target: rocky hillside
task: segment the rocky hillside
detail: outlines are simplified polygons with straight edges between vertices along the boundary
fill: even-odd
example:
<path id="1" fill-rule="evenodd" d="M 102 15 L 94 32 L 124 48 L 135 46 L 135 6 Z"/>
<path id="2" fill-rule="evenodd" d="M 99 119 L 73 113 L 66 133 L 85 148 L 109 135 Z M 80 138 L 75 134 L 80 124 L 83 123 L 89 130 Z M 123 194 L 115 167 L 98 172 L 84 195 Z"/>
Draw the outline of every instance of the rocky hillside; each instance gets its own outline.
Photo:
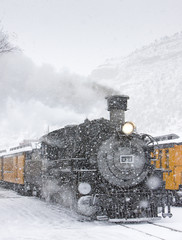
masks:
<path id="1" fill-rule="evenodd" d="M 105 86 L 112 87 L 117 90 L 122 94 L 130 95 L 129 105 L 128 107 L 130 111 L 127 112 L 127 119 L 135 122 L 140 132 L 148 132 L 155 135 L 175 132 L 182 135 L 182 33 L 178 33 L 170 37 L 166 37 L 149 45 L 137 50 L 127 57 L 120 59 L 113 59 L 107 60 L 104 64 L 100 66 L 91 73 L 90 78 L 95 81 Z"/>

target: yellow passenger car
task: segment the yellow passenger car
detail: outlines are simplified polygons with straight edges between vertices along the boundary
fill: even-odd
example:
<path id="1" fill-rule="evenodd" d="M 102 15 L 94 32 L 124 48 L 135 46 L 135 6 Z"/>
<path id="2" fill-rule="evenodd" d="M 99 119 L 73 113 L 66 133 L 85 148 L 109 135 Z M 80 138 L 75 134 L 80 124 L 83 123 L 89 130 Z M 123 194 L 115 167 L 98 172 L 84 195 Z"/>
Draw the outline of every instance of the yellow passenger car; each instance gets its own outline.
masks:
<path id="1" fill-rule="evenodd" d="M 182 142 L 176 142 L 169 140 L 171 141 L 169 141 L 165 143 L 161 143 L 157 145 L 153 154 L 153 158 L 157 160 L 152 163 L 157 167 L 155 168 L 161 169 L 162 172 L 163 170 L 163 179 L 165 182 L 166 189 L 172 191 L 173 195 L 173 200 L 175 204 L 182 204 Z"/>
<path id="2" fill-rule="evenodd" d="M 23 153 L 19 153 L 21 154 L 18 154 L 10 156 L 8 155 L 3 157 L 2 162 L 3 172 L 2 170 L 3 176 L 3 181 L 7 182 L 20 184 L 24 184 L 24 170 L 25 160 L 25 156 Z"/>
<path id="3" fill-rule="evenodd" d="M 28 143 L 18 145 L 20 146 L 10 148 L 10 149 L 0 151 L 0 184 L 5 187 L 10 188 L 22 194 L 27 195 L 40 195 L 40 191 L 42 182 L 42 161 L 40 157 L 41 153 L 40 151 L 36 141 Z"/>

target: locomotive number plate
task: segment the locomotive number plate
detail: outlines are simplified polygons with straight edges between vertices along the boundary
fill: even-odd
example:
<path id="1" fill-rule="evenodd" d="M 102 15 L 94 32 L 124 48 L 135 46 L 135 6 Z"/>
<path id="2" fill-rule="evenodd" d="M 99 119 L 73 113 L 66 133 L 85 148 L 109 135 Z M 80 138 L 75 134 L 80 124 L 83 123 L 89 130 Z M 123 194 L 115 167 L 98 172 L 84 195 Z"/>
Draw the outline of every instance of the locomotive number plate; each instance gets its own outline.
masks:
<path id="1" fill-rule="evenodd" d="M 134 159 L 133 155 L 120 155 L 120 163 L 134 163 Z"/>

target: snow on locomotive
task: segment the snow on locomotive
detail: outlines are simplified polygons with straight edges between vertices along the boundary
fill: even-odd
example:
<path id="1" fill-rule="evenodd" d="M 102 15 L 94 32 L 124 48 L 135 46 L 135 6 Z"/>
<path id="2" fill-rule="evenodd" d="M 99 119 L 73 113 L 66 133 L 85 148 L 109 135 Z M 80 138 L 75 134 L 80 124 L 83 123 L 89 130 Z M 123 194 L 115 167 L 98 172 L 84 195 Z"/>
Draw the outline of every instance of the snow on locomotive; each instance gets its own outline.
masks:
<path id="1" fill-rule="evenodd" d="M 163 180 L 163 173 L 152 164 L 151 152 L 153 151 L 153 138 L 146 134 L 137 134 L 133 123 L 129 122 L 125 122 L 125 112 L 127 109 L 127 101 L 129 97 L 125 96 L 116 95 L 107 98 L 110 120 L 102 119 L 90 121 L 86 119 L 83 124 L 66 127 L 49 133 L 41 138 L 40 143 L 40 148 L 8 155 L 2 153 L 1 162 L 1 173 L 0 177 L 2 181 L 8 182 L 6 177 L 7 171 L 2 166 L 6 166 L 6 159 L 16 156 L 16 164 L 18 164 L 18 159 L 25 159 L 21 169 L 23 177 L 18 183 L 18 174 L 16 180 L 11 180 L 11 184 L 23 193 L 37 195 L 48 200 L 54 201 L 75 210 L 80 214 L 89 217 L 90 219 L 107 220 L 115 222 L 124 221 L 139 221 L 158 218 L 161 211 L 163 217 L 172 216 L 170 212 L 170 195 L 166 189 Z"/>

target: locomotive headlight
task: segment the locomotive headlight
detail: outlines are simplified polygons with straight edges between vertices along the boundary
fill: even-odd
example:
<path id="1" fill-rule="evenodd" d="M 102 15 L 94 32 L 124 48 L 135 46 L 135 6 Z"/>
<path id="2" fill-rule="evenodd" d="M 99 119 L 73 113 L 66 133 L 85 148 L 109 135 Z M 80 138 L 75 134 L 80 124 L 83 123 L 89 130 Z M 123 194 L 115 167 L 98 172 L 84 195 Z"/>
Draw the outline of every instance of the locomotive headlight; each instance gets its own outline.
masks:
<path id="1" fill-rule="evenodd" d="M 126 122 L 122 127 L 122 132 L 127 135 L 129 135 L 133 133 L 135 129 L 135 127 L 134 123 L 130 122 Z"/>
<path id="2" fill-rule="evenodd" d="M 90 193 L 91 189 L 91 185 L 90 184 L 85 182 L 81 182 L 80 184 L 79 182 L 78 189 L 79 193 L 85 195 Z"/>

